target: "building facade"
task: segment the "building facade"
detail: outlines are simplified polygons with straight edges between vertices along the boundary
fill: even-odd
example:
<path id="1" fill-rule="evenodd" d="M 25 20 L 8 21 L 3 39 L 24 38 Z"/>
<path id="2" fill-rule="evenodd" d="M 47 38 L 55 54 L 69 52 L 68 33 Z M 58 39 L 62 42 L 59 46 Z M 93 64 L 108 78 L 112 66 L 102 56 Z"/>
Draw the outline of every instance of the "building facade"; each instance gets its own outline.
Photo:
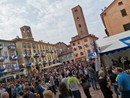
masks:
<path id="1" fill-rule="evenodd" d="M 67 51 L 68 50 L 68 46 L 63 42 L 59 42 L 55 44 L 55 45 L 57 49 L 57 54 L 60 55 L 63 51 Z"/>
<path id="2" fill-rule="evenodd" d="M 30 40 L 24 39 L 15 39 L 16 44 L 16 48 L 19 55 L 20 55 L 19 64 L 22 64 L 26 66 L 32 66 L 33 70 L 37 70 L 38 71 L 44 67 L 47 66 L 49 66 L 58 62 L 58 58 L 56 48 L 53 44 L 51 44 L 40 42 Z"/>
<path id="3" fill-rule="evenodd" d="M 73 8 L 72 7 L 72 12 L 75 24 L 77 31 L 78 35 L 87 34 L 88 34 L 88 31 L 85 20 L 82 9 L 79 5 L 77 6 Z"/>
<path id="4" fill-rule="evenodd" d="M 74 60 L 74 56 L 71 45 L 66 45 L 65 43 L 62 42 L 59 42 L 56 44 L 57 50 L 61 50 L 58 52 L 58 58 L 59 58 L 59 60 L 61 63 L 68 64 L 68 63 L 71 63 L 74 62 L 75 60 Z M 61 51 L 62 50 L 62 51 Z"/>
<path id="5" fill-rule="evenodd" d="M 20 29 L 22 36 L 23 39 L 34 40 L 34 38 L 33 38 L 30 26 L 26 26 L 26 25 L 20 28 Z"/>
<path id="6" fill-rule="evenodd" d="M 130 3 L 129 3 L 130 1 L 128 0 L 114 0 L 101 14 L 101 16 L 103 23 L 105 27 L 105 31 L 108 36 L 114 35 L 125 31 L 130 30 Z"/>
<path id="7" fill-rule="evenodd" d="M 93 42 L 98 38 L 94 36 L 95 35 L 89 34 L 86 24 L 82 9 L 79 5 L 73 8 L 72 9 L 73 16 L 77 31 L 78 35 L 77 35 L 73 37 L 72 38 L 70 43 L 72 48 L 72 50 L 74 54 L 75 61 L 86 61 L 84 60 L 88 59 L 88 55 L 89 53 L 93 53 L 94 51 Z"/>
<path id="8" fill-rule="evenodd" d="M 15 43 L 13 41 L 5 40 L 0 40 L 0 73 L 3 74 L 1 73 L 5 74 L 4 73 L 14 72 L 18 70 L 19 70 L 18 59 L 19 59 L 19 55 L 17 54 L 16 47 Z"/>
<path id="9" fill-rule="evenodd" d="M 94 48 L 93 42 L 94 44 L 94 42 L 97 38 L 93 35 L 89 34 L 91 35 L 81 36 L 79 36 L 79 35 L 72 38 L 72 41 L 69 43 L 71 43 L 71 47 L 74 47 L 72 49 L 74 54 L 75 60 L 76 61 L 86 61 L 87 58 L 88 60 L 88 55 L 89 53 L 93 53 L 95 49 Z"/>
<path id="10" fill-rule="evenodd" d="M 20 55 L 19 64 L 26 66 L 27 68 L 31 68 L 34 71 L 41 71 L 42 68 L 46 66 L 49 66 L 53 64 L 56 64 L 58 61 L 57 51 L 55 45 L 47 43 L 45 43 L 41 41 L 34 41 L 31 30 L 32 29 L 28 26 L 24 26 L 20 28 L 22 36 L 22 38 L 17 38 L 13 40 L 16 44 L 16 48 L 19 55 Z"/>

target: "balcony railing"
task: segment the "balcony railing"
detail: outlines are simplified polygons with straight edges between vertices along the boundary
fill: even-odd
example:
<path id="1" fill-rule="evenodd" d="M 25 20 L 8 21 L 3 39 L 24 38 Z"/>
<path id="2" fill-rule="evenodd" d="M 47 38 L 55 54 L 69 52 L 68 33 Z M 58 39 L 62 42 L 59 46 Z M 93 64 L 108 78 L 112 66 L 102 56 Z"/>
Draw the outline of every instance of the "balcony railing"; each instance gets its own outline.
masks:
<path id="1" fill-rule="evenodd" d="M 47 60 L 46 62 L 44 59 L 43 64 L 47 64 Z"/>
<path id="2" fill-rule="evenodd" d="M 46 55 L 46 53 L 44 51 L 42 54 L 41 52 L 41 57 L 45 57 Z"/>
<path id="3" fill-rule="evenodd" d="M 31 54 L 23 54 L 23 57 L 26 58 L 30 58 L 31 56 Z"/>
<path id="4" fill-rule="evenodd" d="M 18 60 L 18 56 L 16 55 L 12 55 L 14 56 L 10 56 L 10 60 Z"/>
<path id="5" fill-rule="evenodd" d="M 34 57 L 39 57 L 40 55 L 40 53 L 34 53 Z"/>
<path id="6" fill-rule="evenodd" d="M 39 65 L 41 64 L 41 62 L 37 62 L 34 64 Z"/>

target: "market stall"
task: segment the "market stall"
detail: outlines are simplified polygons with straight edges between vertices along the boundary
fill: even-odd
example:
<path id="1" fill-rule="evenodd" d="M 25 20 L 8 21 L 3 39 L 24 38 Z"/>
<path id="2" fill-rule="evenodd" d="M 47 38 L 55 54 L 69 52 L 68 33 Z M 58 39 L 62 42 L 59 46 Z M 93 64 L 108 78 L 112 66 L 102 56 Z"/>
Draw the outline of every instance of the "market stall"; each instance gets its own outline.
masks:
<path id="1" fill-rule="evenodd" d="M 103 60 L 103 62 L 104 62 L 107 67 L 108 65 L 108 67 L 113 65 L 113 61 L 117 61 L 117 63 L 119 62 L 123 63 L 124 61 L 120 59 L 128 57 L 129 61 L 130 59 L 130 29 L 129 31 L 123 32 L 112 36 L 97 40 L 96 42 L 98 53 Z"/>

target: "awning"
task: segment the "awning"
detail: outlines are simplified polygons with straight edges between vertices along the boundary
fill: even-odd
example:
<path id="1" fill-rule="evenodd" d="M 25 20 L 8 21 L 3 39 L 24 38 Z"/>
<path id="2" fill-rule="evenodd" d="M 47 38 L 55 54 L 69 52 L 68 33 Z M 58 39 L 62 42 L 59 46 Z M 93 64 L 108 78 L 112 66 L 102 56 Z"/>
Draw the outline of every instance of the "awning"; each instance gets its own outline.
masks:
<path id="1" fill-rule="evenodd" d="M 57 64 L 53 64 L 49 66 L 44 67 L 43 69 L 46 69 L 54 67 L 61 65 L 63 64 L 61 63 L 55 63 Z"/>
<path id="2" fill-rule="evenodd" d="M 109 37 L 102 39 L 100 39 L 96 41 L 96 44 L 98 48 L 98 53 L 103 54 L 101 55 L 105 54 L 112 53 L 117 51 L 124 50 L 128 48 L 130 48 L 130 29 L 129 31 L 123 32 Z"/>
<path id="3" fill-rule="evenodd" d="M 81 61 L 84 57 L 85 59 L 85 56 L 81 56 L 76 58 L 75 57 L 75 61 Z"/>

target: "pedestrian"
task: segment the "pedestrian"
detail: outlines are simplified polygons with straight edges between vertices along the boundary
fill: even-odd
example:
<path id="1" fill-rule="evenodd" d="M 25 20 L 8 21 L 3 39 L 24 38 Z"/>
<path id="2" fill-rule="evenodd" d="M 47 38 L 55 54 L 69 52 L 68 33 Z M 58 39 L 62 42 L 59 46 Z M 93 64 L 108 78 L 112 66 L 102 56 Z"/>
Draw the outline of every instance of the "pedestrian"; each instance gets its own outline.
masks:
<path id="1" fill-rule="evenodd" d="M 108 74 L 110 78 L 112 86 L 116 94 L 116 97 L 119 98 L 120 94 L 119 90 L 118 89 L 118 85 L 116 81 L 117 74 L 116 76 L 115 72 L 114 74 L 110 68 L 108 71 Z"/>
<path id="2" fill-rule="evenodd" d="M 116 71 L 118 74 L 119 74 L 117 79 L 118 83 L 119 90 L 120 90 L 122 94 L 121 93 L 121 98 L 130 98 L 130 72 L 129 74 L 130 70 L 129 69 L 125 72 L 123 72 L 121 68 L 117 68 Z"/>
<path id="3" fill-rule="evenodd" d="M 44 95 L 44 98 L 54 98 L 54 95 L 52 91 L 50 90 L 46 90 L 48 91 L 45 91 L 43 95 Z"/>
<path id="4" fill-rule="evenodd" d="M 89 87 L 90 89 L 90 83 L 89 79 L 88 79 L 82 74 L 79 75 L 81 83 L 81 84 L 86 96 L 88 97 L 86 98 L 92 98 L 90 94 Z"/>
<path id="5" fill-rule="evenodd" d="M 2 94 L 7 90 L 4 89 L 2 84 L 0 82 L 0 97 L 2 97 Z"/>
<path id="6" fill-rule="evenodd" d="M 55 81 L 54 78 L 52 74 L 52 72 L 50 72 L 50 80 L 49 78 L 52 89 L 53 93 L 56 95 Z"/>
<path id="7" fill-rule="evenodd" d="M 44 90 L 41 85 L 37 82 L 35 82 L 35 86 L 36 92 L 41 96 L 39 97 L 43 98 L 43 94 Z"/>
<path id="8" fill-rule="evenodd" d="M 9 94 L 9 98 L 17 98 L 16 93 L 15 89 L 16 91 L 16 89 L 14 84 L 10 84 L 9 89 L 8 87 L 7 91 Z"/>
<path id="9" fill-rule="evenodd" d="M 100 70 L 98 76 L 99 74 L 99 85 L 102 92 L 104 96 L 104 98 L 114 98 L 112 96 L 113 92 L 111 91 L 111 87 L 110 83 L 107 78 L 107 77 L 104 72 L 104 71 L 101 70 L 101 72 Z"/>
<path id="10" fill-rule="evenodd" d="M 3 92 L 3 93 L 1 98 L 9 98 L 9 95 L 7 91 Z"/>
<path id="11" fill-rule="evenodd" d="M 69 78 L 67 73 L 64 73 L 62 80 L 62 82 L 66 84 L 67 87 L 67 83 L 68 79 Z"/>
<path id="12" fill-rule="evenodd" d="M 75 98 L 81 98 L 81 94 L 79 90 L 79 87 L 78 87 L 80 84 L 79 80 L 75 77 L 73 76 L 71 72 L 69 74 L 69 78 L 67 82 L 68 87 L 71 91 L 74 97 Z"/>
<path id="13" fill-rule="evenodd" d="M 22 92 L 23 91 L 19 92 L 19 98 L 23 98 L 24 97 L 24 93 Z"/>
<path id="14" fill-rule="evenodd" d="M 96 82 L 96 73 L 94 69 L 93 70 L 92 66 L 89 65 L 89 67 L 87 69 L 88 74 L 92 84 L 92 86 L 94 90 L 98 90 Z"/>
<path id="15" fill-rule="evenodd" d="M 30 87 L 28 86 L 26 86 L 25 89 L 25 96 L 24 94 L 23 98 L 36 98 L 36 96 L 30 91 Z"/>
<path id="16" fill-rule="evenodd" d="M 72 94 L 67 88 L 66 84 L 65 83 L 61 83 L 59 86 L 59 89 L 60 93 L 59 98 L 72 98 Z"/>

